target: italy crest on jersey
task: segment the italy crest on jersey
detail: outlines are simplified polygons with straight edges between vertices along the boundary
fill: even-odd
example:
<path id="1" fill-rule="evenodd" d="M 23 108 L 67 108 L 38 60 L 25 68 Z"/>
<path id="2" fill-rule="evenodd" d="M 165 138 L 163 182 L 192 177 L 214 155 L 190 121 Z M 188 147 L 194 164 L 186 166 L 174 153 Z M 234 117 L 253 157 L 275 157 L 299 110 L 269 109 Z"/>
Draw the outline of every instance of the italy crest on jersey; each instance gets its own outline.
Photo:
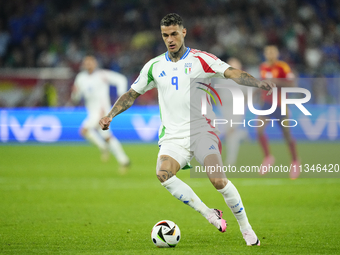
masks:
<path id="1" fill-rule="evenodd" d="M 185 74 L 190 74 L 192 70 L 192 63 L 185 63 Z"/>

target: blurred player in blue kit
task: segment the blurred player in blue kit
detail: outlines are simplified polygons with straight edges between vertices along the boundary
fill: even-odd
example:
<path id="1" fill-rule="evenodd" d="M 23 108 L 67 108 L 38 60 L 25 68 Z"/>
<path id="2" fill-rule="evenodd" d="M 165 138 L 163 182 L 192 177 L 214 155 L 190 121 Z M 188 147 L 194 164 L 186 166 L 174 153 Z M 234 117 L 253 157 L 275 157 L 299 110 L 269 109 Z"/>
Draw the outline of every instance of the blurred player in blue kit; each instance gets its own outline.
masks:
<path id="1" fill-rule="evenodd" d="M 159 150 L 156 167 L 156 174 L 162 185 L 175 197 L 196 210 L 221 232 L 225 232 L 227 227 L 226 221 L 222 217 L 222 211 L 210 208 L 204 203 L 186 183 L 176 177 L 176 173 L 181 169 L 186 167 L 193 157 L 203 166 L 223 166 L 221 155 L 221 143 L 218 137 L 216 128 L 211 125 L 211 120 L 214 116 L 211 105 L 207 103 L 207 114 L 202 115 L 201 110 L 202 99 L 206 94 L 202 89 L 209 88 L 210 78 L 217 77 L 231 79 L 239 84 L 266 89 L 270 95 L 275 84 L 270 81 L 260 81 L 243 71 L 233 68 L 213 55 L 202 51 L 189 48 L 185 46 L 184 41 L 187 31 L 180 16 L 172 13 L 165 16 L 160 23 L 162 37 L 168 51 L 146 63 L 142 69 L 141 73 L 128 92 L 122 95 L 116 102 L 109 113 L 99 121 L 104 130 L 108 129 L 113 118 L 129 108 L 140 95 L 153 88 L 157 87 L 162 124 L 159 131 Z M 244 239 L 247 245 L 261 245 L 249 222 L 239 193 L 234 185 L 226 177 L 224 172 L 208 173 L 208 177 L 213 185 L 222 195 L 226 203 L 233 213 L 237 220 Z M 194 82 L 194 88 L 191 88 L 191 81 L 198 79 L 205 81 L 201 83 Z M 194 96 L 189 96 L 192 91 Z"/>

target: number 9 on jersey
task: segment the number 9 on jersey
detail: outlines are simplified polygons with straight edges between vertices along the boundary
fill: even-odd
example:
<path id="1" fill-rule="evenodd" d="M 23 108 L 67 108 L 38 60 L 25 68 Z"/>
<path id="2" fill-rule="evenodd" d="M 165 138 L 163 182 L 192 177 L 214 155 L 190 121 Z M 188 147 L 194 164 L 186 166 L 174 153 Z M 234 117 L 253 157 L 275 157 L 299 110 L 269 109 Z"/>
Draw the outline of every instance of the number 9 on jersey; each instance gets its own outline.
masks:
<path id="1" fill-rule="evenodd" d="M 178 77 L 177 76 L 173 76 L 171 79 L 171 81 L 172 85 L 176 86 L 176 90 L 178 90 Z"/>

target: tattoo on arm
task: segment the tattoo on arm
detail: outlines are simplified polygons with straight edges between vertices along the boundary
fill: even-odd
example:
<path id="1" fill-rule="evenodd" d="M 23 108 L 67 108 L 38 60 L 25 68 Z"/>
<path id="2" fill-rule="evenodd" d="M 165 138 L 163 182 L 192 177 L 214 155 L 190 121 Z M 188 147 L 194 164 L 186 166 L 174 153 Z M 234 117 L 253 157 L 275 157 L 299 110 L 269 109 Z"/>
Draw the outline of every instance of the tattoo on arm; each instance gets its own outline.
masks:
<path id="1" fill-rule="evenodd" d="M 251 75 L 241 70 L 234 68 L 230 66 L 225 72 L 224 74 L 226 78 L 229 78 L 233 80 L 237 83 L 241 85 L 251 86 L 256 87 L 260 84 L 260 81 L 256 79 Z"/>
<path id="2" fill-rule="evenodd" d="M 256 79 L 251 75 L 245 72 L 242 72 L 238 77 L 234 78 L 232 78 L 234 81 L 241 85 L 252 86 L 257 88 L 260 82 L 260 81 Z"/>
<path id="3" fill-rule="evenodd" d="M 137 97 L 141 95 L 135 91 L 136 90 L 131 89 L 130 90 L 121 96 L 116 102 L 112 108 L 108 115 L 109 116 L 113 118 L 117 115 L 123 112 L 129 108 L 130 107 L 131 107 Z"/>

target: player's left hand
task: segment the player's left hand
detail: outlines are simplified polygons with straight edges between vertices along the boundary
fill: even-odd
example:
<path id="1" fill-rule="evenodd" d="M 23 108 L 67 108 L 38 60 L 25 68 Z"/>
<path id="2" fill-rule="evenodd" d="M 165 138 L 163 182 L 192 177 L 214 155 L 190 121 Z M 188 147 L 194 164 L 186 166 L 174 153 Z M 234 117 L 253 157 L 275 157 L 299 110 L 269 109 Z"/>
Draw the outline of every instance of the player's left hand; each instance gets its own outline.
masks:
<path id="1" fill-rule="evenodd" d="M 276 84 L 272 81 L 268 80 L 264 80 L 260 82 L 258 86 L 260 88 L 265 90 L 269 90 L 268 91 L 267 95 L 271 95 L 273 91 L 273 88 L 277 87 L 276 86 Z"/>

